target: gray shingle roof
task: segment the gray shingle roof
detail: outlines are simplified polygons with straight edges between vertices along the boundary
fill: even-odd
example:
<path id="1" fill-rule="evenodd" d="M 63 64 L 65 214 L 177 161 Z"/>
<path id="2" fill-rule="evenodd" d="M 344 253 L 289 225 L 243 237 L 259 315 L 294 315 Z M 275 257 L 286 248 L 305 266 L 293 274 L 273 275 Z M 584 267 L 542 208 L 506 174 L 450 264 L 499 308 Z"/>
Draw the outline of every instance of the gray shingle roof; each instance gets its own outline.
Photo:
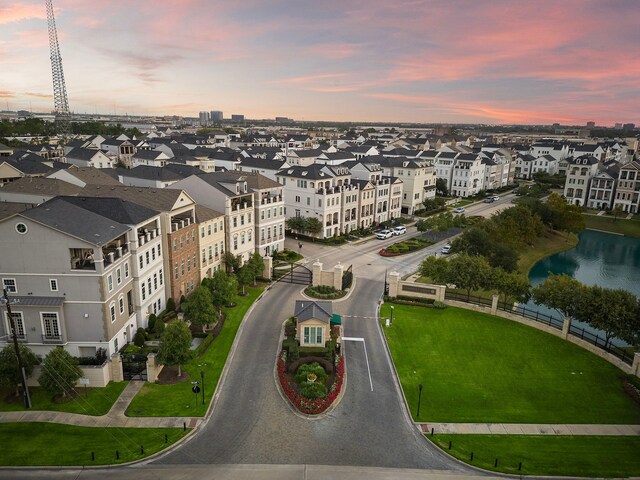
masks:
<path id="1" fill-rule="evenodd" d="M 83 190 L 78 186 L 56 179 L 28 177 L 23 177 L 4 186 L 3 191 L 8 192 L 25 193 L 51 195 L 74 195 Z"/>
<path id="2" fill-rule="evenodd" d="M 295 303 L 294 312 L 294 316 L 297 318 L 298 322 L 303 322 L 310 319 L 316 319 L 328 324 L 332 317 L 332 303 L 328 301 L 297 300 Z"/>
<path id="3" fill-rule="evenodd" d="M 101 198 L 93 197 L 79 196 L 77 197 L 57 197 L 77 206 L 125 225 L 135 225 L 143 222 L 158 215 L 158 211 L 118 198 Z"/>

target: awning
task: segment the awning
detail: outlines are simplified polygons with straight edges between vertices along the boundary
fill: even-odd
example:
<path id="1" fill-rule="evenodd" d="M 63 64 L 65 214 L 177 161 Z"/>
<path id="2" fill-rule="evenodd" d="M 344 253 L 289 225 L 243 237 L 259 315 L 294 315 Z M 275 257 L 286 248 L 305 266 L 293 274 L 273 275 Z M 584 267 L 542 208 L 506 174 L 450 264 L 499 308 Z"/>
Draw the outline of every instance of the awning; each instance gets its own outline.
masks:
<path id="1" fill-rule="evenodd" d="M 330 325 L 341 325 L 341 316 L 337 314 L 333 314 L 331 319 L 330 321 Z"/>

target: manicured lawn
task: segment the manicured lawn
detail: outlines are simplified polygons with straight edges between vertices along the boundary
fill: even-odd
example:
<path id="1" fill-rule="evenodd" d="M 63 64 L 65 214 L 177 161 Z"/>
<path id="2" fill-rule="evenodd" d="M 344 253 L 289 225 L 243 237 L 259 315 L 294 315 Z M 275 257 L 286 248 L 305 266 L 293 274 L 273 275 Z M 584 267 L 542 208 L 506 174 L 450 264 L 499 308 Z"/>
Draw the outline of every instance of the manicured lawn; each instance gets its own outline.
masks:
<path id="1" fill-rule="evenodd" d="M 584 477 L 636 477 L 640 475 L 640 437 L 588 436 L 534 436 L 512 435 L 444 435 L 427 436 L 446 452 L 465 462 L 484 469 L 513 474 Z M 470 461 L 470 452 L 474 452 L 474 460 Z M 518 466 L 521 461 L 522 469 L 518 472 Z M 453 448 L 448 450 L 450 440 Z M 498 457 L 498 468 L 494 466 Z"/>
<path id="2" fill-rule="evenodd" d="M 623 372 L 594 354 L 552 335 L 499 317 L 452 307 L 443 310 L 395 304 L 393 327 L 384 329 L 400 379 L 414 419 L 417 407 L 419 383 L 423 384 L 420 421 L 449 422 L 536 423 L 589 423 L 640 424 L 640 407 L 624 392 L 620 378 Z M 381 311 L 382 322 L 389 315 L 389 304 L 384 304 Z"/>
<path id="3" fill-rule="evenodd" d="M 571 234 L 567 237 L 566 233 L 560 232 L 553 230 L 548 230 L 545 235 L 536 239 L 532 246 L 525 247 L 518 252 L 520 256 L 518 263 L 518 271 L 523 274 L 527 275 L 531 269 L 539 260 L 555 253 L 571 249 L 577 245 L 578 239 L 577 235 Z"/>
<path id="4" fill-rule="evenodd" d="M 239 326 L 246 312 L 263 290 L 260 286 L 259 288 L 247 288 L 248 295 L 244 297 L 238 296 L 237 307 L 225 309 L 226 319 L 221 332 L 204 354 L 191 360 L 188 364 L 183 366 L 183 372 L 188 373 L 189 378 L 180 383 L 170 385 L 146 384 L 134 398 L 126 412 L 127 416 L 203 416 L 215 390 Z M 197 410 L 195 406 L 195 396 L 191 390 L 191 381 L 196 380 L 200 381 L 200 371 L 205 371 L 205 406 L 201 406 L 201 396 L 199 396 Z"/>
<path id="5" fill-rule="evenodd" d="M 104 428 L 82 427 L 44 423 L 0 423 L 0 437 L 6 440 L 6 448 L 0 449 L 0 465 L 7 466 L 13 465 L 30 466 L 95 465 L 123 463 L 141 459 L 170 446 L 189 432 L 182 429 L 162 428 Z M 116 460 L 116 450 L 119 450 L 120 458 Z M 91 460 L 91 452 L 95 452 L 95 460 Z M 139 449 L 144 446 L 144 455 Z M 168 441 L 165 445 L 165 434 Z"/>
<path id="6" fill-rule="evenodd" d="M 75 413 L 98 416 L 106 414 L 111 408 L 126 386 L 129 382 L 110 382 L 105 388 L 89 388 L 85 391 L 84 387 L 78 387 L 76 397 L 64 403 L 56 403 L 52 401 L 52 395 L 40 387 L 31 387 L 29 390 L 32 402 L 32 410 L 42 410 Z M 0 400 L 0 411 L 22 411 L 26 410 L 21 399 L 18 403 L 7 403 Z M 4 389 L 0 391 L 0 398 L 4 400 L 13 390 L 8 390 Z"/>
<path id="7" fill-rule="evenodd" d="M 589 215 L 583 215 L 584 221 L 585 219 L 586 228 L 606 231 L 621 234 L 632 237 L 640 238 L 640 221 L 632 218 L 628 220 L 620 217 L 616 220 L 613 216 L 601 215 L 603 216 Z"/>

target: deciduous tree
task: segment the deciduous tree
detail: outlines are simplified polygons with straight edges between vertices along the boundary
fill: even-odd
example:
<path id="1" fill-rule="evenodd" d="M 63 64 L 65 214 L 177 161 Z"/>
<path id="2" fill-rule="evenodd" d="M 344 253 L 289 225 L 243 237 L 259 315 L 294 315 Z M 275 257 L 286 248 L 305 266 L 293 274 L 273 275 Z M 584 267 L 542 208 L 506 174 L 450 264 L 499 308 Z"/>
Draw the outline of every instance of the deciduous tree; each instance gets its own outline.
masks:
<path id="1" fill-rule="evenodd" d="M 219 318 L 219 314 L 213 303 L 213 297 L 210 290 L 206 287 L 202 285 L 196 287 L 189 298 L 188 305 L 185 314 L 194 326 L 201 327 L 203 332 L 211 324 L 216 322 Z"/>
<path id="2" fill-rule="evenodd" d="M 78 380 L 82 377 L 82 372 L 77 363 L 77 360 L 61 347 L 58 347 L 51 350 L 45 357 L 42 366 L 42 371 L 38 380 L 40 385 L 46 390 L 54 395 L 61 395 L 65 398 L 73 389 Z"/>
<path id="3" fill-rule="evenodd" d="M 178 367 L 178 376 L 182 376 L 181 365 L 191 359 L 192 355 L 191 349 L 192 337 L 189 328 L 183 321 L 177 321 L 168 324 L 161 338 L 159 347 L 158 356 L 159 361 L 166 365 Z"/>
<path id="4" fill-rule="evenodd" d="M 581 299 L 587 294 L 587 287 L 574 278 L 565 274 L 559 275 L 551 274 L 545 281 L 532 289 L 532 295 L 533 299 L 536 304 L 543 304 L 559 312 L 563 318 L 571 322 L 578 312 L 581 307 Z"/>
<path id="5" fill-rule="evenodd" d="M 22 377 L 18 365 L 15 349 L 13 345 L 6 345 L 0 352 L 0 387 L 16 388 L 15 395 L 19 397 Z M 25 344 L 19 344 L 19 349 L 23 367 L 28 378 L 33 372 L 34 367 L 40 363 L 39 359 Z"/>

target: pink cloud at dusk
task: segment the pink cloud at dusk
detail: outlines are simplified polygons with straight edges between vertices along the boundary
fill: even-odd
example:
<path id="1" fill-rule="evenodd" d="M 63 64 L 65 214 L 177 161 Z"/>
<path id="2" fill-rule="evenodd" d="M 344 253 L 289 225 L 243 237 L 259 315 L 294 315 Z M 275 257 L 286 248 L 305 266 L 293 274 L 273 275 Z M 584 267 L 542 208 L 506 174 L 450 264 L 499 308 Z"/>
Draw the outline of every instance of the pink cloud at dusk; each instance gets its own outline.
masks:
<path id="1" fill-rule="evenodd" d="M 121 110 L 136 113 L 196 115 L 199 110 L 221 110 L 253 116 L 292 116 L 305 119 L 379 121 L 536 123 L 639 122 L 640 84 L 640 9 L 635 1 L 555 0 L 494 0 L 485 3 L 474 0 L 327 0 L 317 3 L 280 0 L 268 4 L 255 0 L 240 3 L 209 0 L 126 1 L 122 0 L 54 0 L 70 103 L 76 111 Z M 32 107 L 50 111 L 50 79 L 44 4 L 39 0 L 13 0 L 10 5 L 0 7 L 0 87 L 15 94 L 7 99 L 13 108 Z"/>

